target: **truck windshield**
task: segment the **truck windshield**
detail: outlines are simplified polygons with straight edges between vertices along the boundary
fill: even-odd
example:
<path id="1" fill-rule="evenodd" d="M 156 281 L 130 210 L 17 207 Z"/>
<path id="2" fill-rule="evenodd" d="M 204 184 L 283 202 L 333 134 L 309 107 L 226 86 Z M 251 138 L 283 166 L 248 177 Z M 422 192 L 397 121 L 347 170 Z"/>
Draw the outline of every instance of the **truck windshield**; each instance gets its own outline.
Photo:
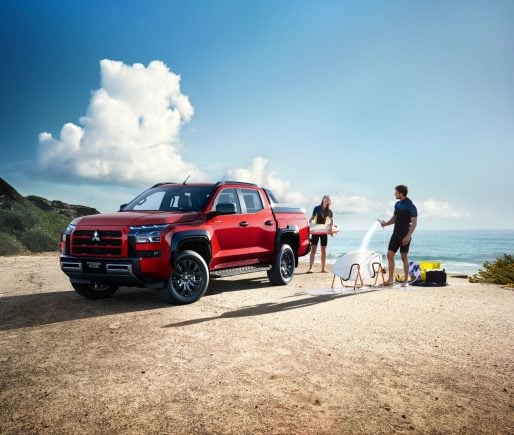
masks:
<path id="1" fill-rule="evenodd" d="M 123 208 L 123 211 L 165 211 L 170 212 L 199 211 L 204 207 L 214 192 L 214 186 L 201 186 L 175 185 L 173 186 L 162 186 L 149 189 L 138 196 Z"/>

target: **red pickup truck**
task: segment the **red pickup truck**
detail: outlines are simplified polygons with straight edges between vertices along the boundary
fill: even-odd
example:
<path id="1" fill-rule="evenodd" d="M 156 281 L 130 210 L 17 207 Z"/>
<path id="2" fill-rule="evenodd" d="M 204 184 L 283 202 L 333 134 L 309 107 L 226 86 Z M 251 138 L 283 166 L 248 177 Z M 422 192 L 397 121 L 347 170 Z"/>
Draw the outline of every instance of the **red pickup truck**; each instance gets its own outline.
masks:
<path id="1" fill-rule="evenodd" d="M 310 252 L 308 220 L 302 209 L 279 206 L 270 191 L 249 183 L 233 182 L 219 182 L 215 184 L 190 184 L 160 183 L 145 191 L 129 203 L 121 206 L 119 212 L 81 217 L 71 222 L 62 234 L 60 245 L 60 263 L 62 271 L 67 274 L 75 290 L 83 296 L 95 299 L 109 297 L 121 286 L 157 288 L 167 302 L 178 304 L 193 303 L 203 296 L 208 286 L 210 277 L 224 276 L 264 270 L 272 284 L 288 284 L 293 277 L 298 258 Z"/>

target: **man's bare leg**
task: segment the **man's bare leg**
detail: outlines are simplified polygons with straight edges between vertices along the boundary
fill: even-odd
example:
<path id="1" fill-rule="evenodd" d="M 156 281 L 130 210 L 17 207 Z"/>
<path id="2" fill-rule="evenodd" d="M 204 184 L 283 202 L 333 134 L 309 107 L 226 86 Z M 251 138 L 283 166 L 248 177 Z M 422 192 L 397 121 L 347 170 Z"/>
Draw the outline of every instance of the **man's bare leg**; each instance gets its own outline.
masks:
<path id="1" fill-rule="evenodd" d="M 388 267 L 388 278 L 384 285 L 392 285 L 394 282 L 394 278 L 395 262 L 394 258 L 395 254 L 393 251 L 388 251 L 387 253 Z"/>
<path id="2" fill-rule="evenodd" d="M 408 254 L 406 253 L 401 253 L 402 263 L 403 261 L 404 278 L 402 286 L 404 287 L 408 286 L 409 278 L 409 265 Z"/>

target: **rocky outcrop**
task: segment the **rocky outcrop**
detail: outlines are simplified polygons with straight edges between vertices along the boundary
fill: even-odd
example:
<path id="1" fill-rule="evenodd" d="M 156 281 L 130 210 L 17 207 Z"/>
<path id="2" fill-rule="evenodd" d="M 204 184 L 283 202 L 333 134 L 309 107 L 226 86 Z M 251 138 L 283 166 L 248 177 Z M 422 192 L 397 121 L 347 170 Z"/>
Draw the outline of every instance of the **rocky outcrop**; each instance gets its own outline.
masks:
<path id="1" fill-rule="evenodd" d="M 95 214 L 100 212 L 94 208 L 80 205 L 70 204 L 65 203 L 61 201 L 55 200 L 51 201 L 39 196 L 30 195 L 25 197 L 34 205 L 42 210 L 47 211 L 54 211 L 65 216 L 69 217 L 71 219 L 78 217 Z"/>
<path id="2" fill-rule="evenodd" d="M 56 251 L 59 245 L 61 233 L 71 221 L 77 217 L 99 213 L 96 209 L 80 205 L 68 204 L 61 201 L 51 201 L 38 196 L 31 196 L 25 197 L 18 192 L 4 180 L 0 178 L 0 256 L 11 255 L 16 255 L 29 252 L 37 252 Z"/>
<path id="3" fill-rule="evenodd" d="M 81 205 L 70 204 L 57 200 L 49 200 L 42 197 L 31 195 L 25 197 L 15 190 L 11 185 L 1 178 L 0 179 L 0 210 L 5 210 L 11 207 L 15 204 L 27 200 L 35 206 L 44 211 L 51 211 L 56 212 L 71 219 L 87 215 L 97 214 L 100 212 L 94 208 Z"/>
<path id="4" fill-rule="evenodd" d="M 22 200 L 23 196 L 16 191 L 13 187 L 0 177 L 0 210 L 5 209 L 13 204 Z"/>

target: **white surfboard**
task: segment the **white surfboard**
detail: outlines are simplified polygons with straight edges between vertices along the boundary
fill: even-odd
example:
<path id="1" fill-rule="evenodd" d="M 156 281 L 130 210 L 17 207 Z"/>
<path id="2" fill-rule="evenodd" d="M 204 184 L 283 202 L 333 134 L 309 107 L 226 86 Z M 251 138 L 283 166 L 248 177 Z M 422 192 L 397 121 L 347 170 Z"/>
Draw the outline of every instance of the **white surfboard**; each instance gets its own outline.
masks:
<path id="1" fill-rule="evenodd" d="M 338 258 L 332 268 L 333 273 L 344 280 L 355 280 L 357 277 L 358 268 L 354 265 L 360 265 L 360 272 L 362 279 L 370 278 L 374 278 L 379 266 L 382 265 L 382 256 L 380 253 L 372 251 L 354 251 Z"/>
<path id="2" fill-rule="evenodd" d="M 330 224 L 316 224 L 311 222 L 309 227 L 310 233 L 310 234 L 317 235 L 328 235 L 332 234 L 332 235 L 336 234 L 340 231 L 338 226 L 334 225 L 330 231 Z"/>

